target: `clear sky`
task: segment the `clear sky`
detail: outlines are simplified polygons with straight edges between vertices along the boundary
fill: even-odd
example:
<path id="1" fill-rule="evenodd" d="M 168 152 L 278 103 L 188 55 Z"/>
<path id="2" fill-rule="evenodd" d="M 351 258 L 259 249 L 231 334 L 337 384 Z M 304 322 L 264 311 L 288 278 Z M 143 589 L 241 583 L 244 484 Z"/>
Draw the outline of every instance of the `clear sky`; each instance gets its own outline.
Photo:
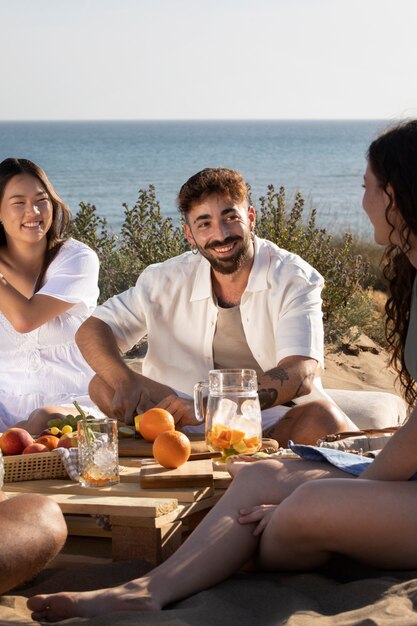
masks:
<path id="1" fill-rule="evenodd" d="M 0 120 L 27 119 L 230 119 L 391 119 L 417 115 L 417 0 L 0 0 Z"/>

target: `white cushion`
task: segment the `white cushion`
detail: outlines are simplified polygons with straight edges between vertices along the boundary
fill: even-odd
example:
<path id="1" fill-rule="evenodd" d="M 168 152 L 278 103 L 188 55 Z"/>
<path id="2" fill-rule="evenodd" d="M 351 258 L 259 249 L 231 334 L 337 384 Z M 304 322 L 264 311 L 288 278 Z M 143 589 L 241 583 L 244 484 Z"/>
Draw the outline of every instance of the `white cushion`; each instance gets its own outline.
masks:
<path id="1" fill-rule="evenodd" d="M 396 426 L 403 422 L 406 416 L 406 405 L 402 398 L 392 393 L 386 392 L 331 389 L 324 390 L 355 424 L 358 428 L 363 429 L 383 428 L 391 426 Z"/>

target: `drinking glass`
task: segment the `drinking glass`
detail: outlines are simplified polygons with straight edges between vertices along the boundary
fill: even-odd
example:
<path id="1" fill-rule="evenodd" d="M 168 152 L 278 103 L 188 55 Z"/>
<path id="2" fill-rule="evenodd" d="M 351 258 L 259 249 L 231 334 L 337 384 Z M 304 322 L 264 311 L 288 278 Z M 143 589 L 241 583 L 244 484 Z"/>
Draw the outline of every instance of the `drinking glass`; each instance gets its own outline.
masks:
<path id="1" fill-rule="evenodd" d="M 220 452 L 222 456 L 221 460 L 225 461 L 229 456 L 239 454 L 252 454 L 260 449 L 262 440 L 262 424 L 261 411 L 257 391 L 258 389 L 256 371 L 251 369 L 222 369 L 209 371 L 208 381 L 199 381 L 194 387 L 194 399 L 196 416 L 201 421 L 205 420 L 205 431 L 206 443 L 210 451 Z"/>
<path id="2" fill-rule="evenodd" d="M 79 464 L 80 484 L 86 487 L 107 487 L 119 483 L 118 448 L 118 439 L 117 424 L 116 420 L 108 418 L 90 419 L 83 419 L 78 422 L 78 444 Z"/>

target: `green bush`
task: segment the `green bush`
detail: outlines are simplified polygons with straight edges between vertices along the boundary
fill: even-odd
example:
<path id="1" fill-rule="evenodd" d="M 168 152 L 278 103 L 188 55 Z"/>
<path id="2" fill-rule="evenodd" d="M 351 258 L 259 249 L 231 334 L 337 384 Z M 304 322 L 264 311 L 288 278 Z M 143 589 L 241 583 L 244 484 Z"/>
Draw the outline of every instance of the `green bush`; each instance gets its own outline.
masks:
<path id="1" fill-rule="evenodd" d="M 346 233 L 342 239 L 335 240 L 325 229 L 316 226 L 316 210 L 312 210 L 306 221 L 304 217 L 304 199 L 298 192 L 291 207 L 287 206 L 284 187 L 277 192 L 271 184 L 266 195 L 259 199 L 260 205 L 257 218 L 257 234 L 302 257 L 322 274 L 325 280 L 325 287 L 323 291 L 323 310 L 327 341 L 337 342 L 353 325 L 363 329 L 369 323 L 374 314 L 371 301 L 363 288 L 369 286 L 369 264 L 358 252 L 352 236 Z M 189 249 L 181 228 L 174 225 L 171 218 L 163 218 L 153 185 L 146 190 L 140 190 L 136 204 L 131 208 L 124 204 L 124 219 L 119 235 L 108 226 L 107 220 L 98 216 L 94 205 L 82 203 L 71 224 L 71 235 L 89 245 L 97 252 L 101 264 L 99 284 L 101 302 L 135 284 L 137 277 L 149 264 L 161 262 Z"/>
<path id="2" fill-rule="evenodd" d="M 286 203 L 285 190 L 282 186 L 277 193 L 271 184 L 266 195 L 260 198 L 260 215 L 257 222 L 257 233 L 261 236 L 274 242 L 280 247 L 299 255 L 319 271 L 325 279 L 325 286 L 323 290 L 323 307 L 324 321 L 328 322 L 333 318 L 340 315 L 351 297 L 359 291 L 368 271 L 368 264 L 361 255 L 354 253 L 352 236 L 347 232 L 337 246 L 332 237 L 325 229 L 316 226 L 316 210 L 313 208 L 306 223 L 304 219 L 304 201 L 301 194 L 297 193 L 292 207 L 288 208 Z"/>
<path id="3" fill-rule="evenodd" d="M 134 285 L 141 272 L 150 264 L 160 262 L 183 252 L 188 248 L 181 229 L 173 225 L 171 218 L 166 218 L 161 215 L 160 206 L 156 198 L 154 188 L 151 184 L 147 190 L 140 190 L 136 204 L 131 208 L 124 204 L 124 220 L 119 235 L 109 227 L 107 220 L 98 216 L 94 205 L 80 203 L 80 208 L 71 223 L 70 235 L 90 246 L 98 255 L 100 262 L 100 271 L 99 282 L 100 294 L 99 303 L 103 302 L 115 294 L 123 291 Z"/>
<path id="4" fill-rule="evenodd" d="M 150 185 L 148 190 L 140 190 L 137 203 L 131 209 L 125 204 L 123 205 L 125 210 L 125 218 L 121 229 L 120 246 L 121 251 L 136 255 L 140 271 L 152 263 L 157 263 L 180 254 L 189 248 L 186 244 L 182 229 L 173 225 L 172 219 L 161 215 L 160 205 L 156 197 L 154 185 Z"/>

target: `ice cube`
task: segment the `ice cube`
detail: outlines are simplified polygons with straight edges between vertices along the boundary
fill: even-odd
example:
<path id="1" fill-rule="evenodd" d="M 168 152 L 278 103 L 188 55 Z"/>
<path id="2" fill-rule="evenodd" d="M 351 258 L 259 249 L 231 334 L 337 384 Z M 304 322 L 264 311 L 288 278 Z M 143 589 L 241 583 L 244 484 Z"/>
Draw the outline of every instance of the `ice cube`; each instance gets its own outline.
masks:
<path id="1" fill-rule="evenodd" d="M 96 466 L 102 470 L 113 468 L 115 464 L 115 452 L 113 447 L 106 448 L 102 447 L 97 450 L 94 455 L 94 462 Z"/>
<path id="2" fill-rule="evenodd" d="M 250 437 L 251 436 L 259 433 L 259 429 L 260 419 L 256 419 L 250 418 L 249 419 L 243 415 L 242 416 L 238 415 L 235 419 L 233 423 L 233 428 L 244 432 L 246 437 Z"/>
<path id="3" fill-rule="evenodd" d="M 241 405 L 241 410 L 243 416 L 250 419 L 260 420 L 260 407 L 258 399 L 245 399 Z"/>
<path id="4" fill-rule="evenodd" d="M 236 416 L 238 406 L 237 403 L 227 398 L 220 398 L 218 402 L 216 410 L 213 416 L 213 423 L 219 422 L 223 424 L 228 425 L 230 422 Z"/>

